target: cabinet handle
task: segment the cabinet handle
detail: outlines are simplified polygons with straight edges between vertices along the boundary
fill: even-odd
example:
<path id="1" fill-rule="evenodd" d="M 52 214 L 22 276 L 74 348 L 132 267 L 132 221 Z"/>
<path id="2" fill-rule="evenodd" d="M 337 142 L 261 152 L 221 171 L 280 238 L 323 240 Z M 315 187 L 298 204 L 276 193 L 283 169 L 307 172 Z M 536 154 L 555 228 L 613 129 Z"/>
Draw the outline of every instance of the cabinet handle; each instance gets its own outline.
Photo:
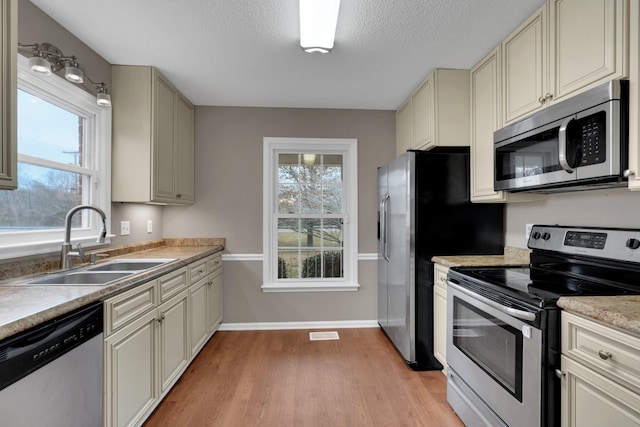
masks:
<path id="1" fill-rule="evenodd" d="M 598 354 L 601 359 L 603 360 L 607 360 L 612 358 L 612 354 L 610 352 L 602 351 L 604 350 L 599 350 Z"/>
<path id="2" fill-rule="evenodd" d="M 567 374 L 563 371 L 559 369 L 557 369 L 555 370 L 555 374 L 559 379 L 563 379 L 566 375 Z"/>

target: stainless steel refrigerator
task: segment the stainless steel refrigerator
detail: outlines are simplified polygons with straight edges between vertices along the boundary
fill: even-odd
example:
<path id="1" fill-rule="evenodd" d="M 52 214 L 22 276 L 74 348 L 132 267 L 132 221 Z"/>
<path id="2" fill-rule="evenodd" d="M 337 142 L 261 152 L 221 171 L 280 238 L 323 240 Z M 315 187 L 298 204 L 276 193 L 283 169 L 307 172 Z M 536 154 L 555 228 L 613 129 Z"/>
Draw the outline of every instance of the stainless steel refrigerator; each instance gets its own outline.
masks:
<path id="1" fill-rule="evenodd" d="M 470 199 L 470 160 L 468 147 L 437 147 L 429 151 L 409 151 L 378 169 L 378 322 L 410 367 L 417 370 L 440 370 L 442 366 L 433 355 L 433 291 L 434 277 L 432 256 L 442 255 L 502 254 L 504 243 L 504 207 L 500 204 L 471 204 Z"/>

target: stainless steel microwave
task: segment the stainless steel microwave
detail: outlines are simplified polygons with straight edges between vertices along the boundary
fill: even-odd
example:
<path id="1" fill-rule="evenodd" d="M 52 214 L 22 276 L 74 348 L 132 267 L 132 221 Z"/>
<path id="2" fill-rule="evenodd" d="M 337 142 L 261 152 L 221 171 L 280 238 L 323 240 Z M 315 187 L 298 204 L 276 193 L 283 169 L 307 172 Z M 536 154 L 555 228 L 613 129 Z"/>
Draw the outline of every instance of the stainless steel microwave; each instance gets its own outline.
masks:
<path id="1" fill-rule="evenodd" d="M 628 162 L 628 80 L 614 80 L 541 110 L 524 119 L 494 132 L 495 173 L 494 180 L 495 190 L 544 192 L 542 193 L 583 190 L 625 185 Z"/>

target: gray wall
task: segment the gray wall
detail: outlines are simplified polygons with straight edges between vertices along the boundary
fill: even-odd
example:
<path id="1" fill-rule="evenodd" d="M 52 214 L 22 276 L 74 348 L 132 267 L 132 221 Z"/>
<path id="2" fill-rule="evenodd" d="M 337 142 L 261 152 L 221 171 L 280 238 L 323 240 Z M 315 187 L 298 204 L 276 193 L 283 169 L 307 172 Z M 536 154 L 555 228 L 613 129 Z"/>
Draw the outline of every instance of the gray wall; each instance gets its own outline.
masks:
<path id="1" fill-rule="evenodd" d="M 110 64 L 76 37 L 34 5 L 28 0 L 18 0 L 18 42 L 25 44 L 48 42 L 56 46 L 66 55 L 73 55 L 77 57 L 83 71 L 95 82 L 105 82 L 110 90 L 111 80 L 111 69 Z M 117 236 L 111 239 L 112 245 L 118 245 L 162 238 L 162 208 L 158 206 L 132 205 L 113 203 L 110 221 L 111 227 L 110 232 Z M 131 235 L 119 237 L 120 220 L 129 220 L 131 224 Z M 96 94 L 95 88 L 88 82 L 80 87 L 93 94 Z M 153 220 L 153 232 L 148 235 L 146 225 L 148 219 Z M 148 159 L 141 159 L 141 161 L 148 161 Z"/>
<path id="2" fill-rule="evenodd" d="M 163 221 L 164 237 L 226 236 L 226 255 L 262 254 L 262 137 L 358 138 L 358 169 L 359 253 L 377 253 L 377 167 L 386 163 L 395 156 L 395 117 L 393 111 L 261 108 L 196 107 L 195 116 L 196 129 L 195 134 L 196 204 L 189 207 L 164 207 Z M 293 293 L 261 293 L 262 263 L 258 261 L 224 261 L 224 293 L 225 323 L 342 320 L 376 320 L 376 261 L 363 261 L 359 262 L 360 290 L 355 292 Z"/>

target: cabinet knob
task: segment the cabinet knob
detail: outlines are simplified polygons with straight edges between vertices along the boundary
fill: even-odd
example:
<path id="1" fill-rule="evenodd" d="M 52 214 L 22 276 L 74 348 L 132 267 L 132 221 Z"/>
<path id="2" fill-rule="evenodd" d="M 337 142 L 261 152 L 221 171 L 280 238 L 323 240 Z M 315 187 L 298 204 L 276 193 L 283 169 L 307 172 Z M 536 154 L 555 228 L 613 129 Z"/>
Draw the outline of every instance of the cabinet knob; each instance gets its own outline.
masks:
<path id="1" fill-rule="evenodd" d="M 539 103 L 543 103 L 545 101 L 545 97 L 544 96 L 540 96 L 538 99 Z"/>
<path id="2" fill-rule="evenodd" d="M 612 354 L 610 352 L 602 351 L 604 350 L 599 350 L 598 354 L 601 359 L 603 360 L 607 360 L 612 358 Z"/>
<path id="3" fill-rule="evenodd" d="M 567 374 L 563 371 L 559 369 L 557 369 L 555 370 L 555 374 L 559 379 L 563 379 L 566 375 Z"/>
<path id="4" fill-rule="evenodd" d="M 179 193 L 177 194 L 176 195 L 177 198 L 181 198 L 182 196 L 183 195 Z"/>
<path id="5" fill-rule="evenodd" d="M 631 170 L 627 169 L 623 172 L 623 176 L 628 178 L 628 177 L 635 175 L 635 172 Z"/>
<path id="6" fill-rule="evenodd" d="M 549 100 L 553 99 L 553 95 L 550 93 L 546 93 L 544 97 L 545 101 L 548 100 Z"/>

